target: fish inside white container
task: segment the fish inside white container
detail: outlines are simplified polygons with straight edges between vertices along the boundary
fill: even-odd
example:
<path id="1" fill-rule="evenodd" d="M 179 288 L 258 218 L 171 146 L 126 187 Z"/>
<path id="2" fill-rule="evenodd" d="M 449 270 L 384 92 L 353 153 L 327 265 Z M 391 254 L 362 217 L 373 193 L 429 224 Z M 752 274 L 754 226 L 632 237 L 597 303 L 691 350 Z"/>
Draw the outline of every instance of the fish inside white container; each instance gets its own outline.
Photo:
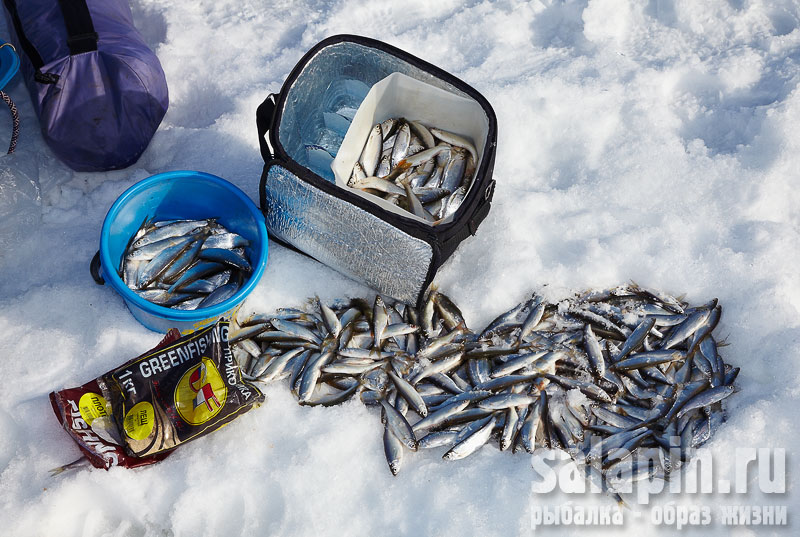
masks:
<path id="1" fill-rule="evenodd" d="M 426 223 L 424 219 L 380 198 L 357 189 L 350 188 L 347 184 L 355 164 L 358 160 L 373 126 L 389 118 L 404 118 L 410 121 L 418 121 L 426 126 L 444 130 L 472 140 L 477 152 L 476 170 L 480 167 L 489 127 L 485 113 L 477 102 L 425 83 L 400 73 L 393 73 L 372 86 L 357 111 L 331 166 L 338 186 L 347 188 L 394 213 Z M 452 219 L 452 214 L 443 221 Z"/>

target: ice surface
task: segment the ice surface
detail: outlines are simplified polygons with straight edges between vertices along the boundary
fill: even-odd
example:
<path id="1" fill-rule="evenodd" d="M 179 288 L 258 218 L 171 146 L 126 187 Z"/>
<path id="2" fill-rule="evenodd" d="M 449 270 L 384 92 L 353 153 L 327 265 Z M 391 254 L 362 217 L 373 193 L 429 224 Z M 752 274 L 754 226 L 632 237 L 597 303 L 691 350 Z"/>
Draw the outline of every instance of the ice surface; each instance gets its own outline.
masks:
<path id="1" fill-rule="evenodd" d="M 486 448 L 464 460 L 445 464 L 437 451 L 410 456 L 395 479 L 384 463 L 379 413 L 354 403 L 331 409 L 300 408 L 282 384 L 267 388 L 267 404 L 215 434 L 188 445 L 158 465 L 136 470 L 80 470 L 51 479 L 48 470 L 76 459 L 80 453 L 53 417 L 47 397 L 51 390 L 78 385 L 154 346 L 161 337 L 137 324 L 111 289 L 96 286 L 87 272 L 107 209 L 128 186 L 152 173 L 193 168 L 225 177 L 256 200 L 261 166 L 254 120 L 256 106 L 279 87 L 299 58 L 319 40 L 336 33 L 356 33 L 385 40 L 459 76 L 487 96 L 498 116 L 497 187 L 491 212 L 476 236 L 466 241 L 439 274 L 438 284 L 462 309 L 471 327 L 479 328 L 535 290 L 554 302 L 584 288 L 612 286 L 631 279 L 700 303 L 717 296 L 724 309 L 718 332 L 729 344 L 719 351 L 742 371 L 737 382 L 742 390 L 725 401 L 730 417 L 704 449 L 714 459 L 715 478 L 734 480 L 736 447 L 786 448 L 790 472 L 786 494 L 665 494 L 627 514 L 624 527 L 605 529 L 616 536 L 652 534 L 652 505 L 788 504 L 790 525 L 798 510 L 794 459 L 800 435 L 796 423 L 800 381 L 800 136 L 800 9 L 794 1 L 582 0 L 519 2 L 307 2 L 131 0 L 135 20 L 161 59 L 170 88 L 171 108 L 149 148 L 133 168 L 100 174 L 74 173 L 55 160 L 42 141 L 26 89 L 18 81 L 5 88 L 20 108 L 22 125 L 16 157 L 0 157 L 0 505 L 1 535 L 86 535 L 530 535 L 534 506 L 614 505 L 605 495 L 535 494 L 531 458 Z M 307 297 L 369 296 L 368 290 L 315 262 L 271 243 L 267 274 L 243 308 L 264 311 L 300 303 Z M 585 535 L 599 528 L 539 528 L 540 533 Z M 712 524 L 686 533 L 729 534 L 713 512 Z M 10 130 L 10 116 L 0 111 L 0 137 Z"/>

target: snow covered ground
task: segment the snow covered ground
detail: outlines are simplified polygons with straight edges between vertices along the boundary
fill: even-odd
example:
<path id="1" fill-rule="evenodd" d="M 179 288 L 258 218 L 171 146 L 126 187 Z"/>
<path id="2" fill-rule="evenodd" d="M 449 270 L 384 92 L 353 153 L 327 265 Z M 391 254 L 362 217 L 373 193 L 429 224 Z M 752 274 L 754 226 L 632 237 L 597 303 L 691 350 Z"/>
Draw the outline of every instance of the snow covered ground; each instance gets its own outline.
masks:
<path id="1" fill-rule="evenodd" d="M 227 178 L 256 200 L 261 166 L 254 121 L 255 108 L 268 92 L 276 91 L 305 50 L 329 35 L 351 32 L 385 40 L 450 71 L 483 92 L 497 112 L 499 131 L 494 205 L 476 237 L 467 240 L 437 276 L 441 287 L 461 308 L 471 326 L 477 329 L 536 289 L 554 300 L 590 287 L 607 287 L 630 280 L 686 297 L 692 304 L 718 297 L 724 309 L 717 332 L 729 345 L 721 349 L 726 361 L 740 367 L 739 392 L 725 402 L 730 418 L 704 448 L 714 461 L 714 478 L 736 481 L 736 448 L 784 448 L 789 470 L 784 494 L 760 494 L 758 472 L 745 473 L 749 494 L 662 494 L 626 512 L 622 528 L 540 527 L 535 533 L 589 533 L 599 530 L 629 535 L 653 531 L 652 512 L 665 506 L 709 506 L 711 523 L 688 531 L 728 534 L 720 513 L 725 505 L 788 505 L 788 528 L 737 528 L 738 535 L 796 532 L 799 502 L 792 478 L 799 433 L 794 421 L 800 392 L 800 109 L 800 7 L 796 1 L 734 0 L 567 1 L 423 2 L 208 0 L 131 0 L 136 22 L 163 64 L 170 90 L 170 110 L 142 159 L 128 170 L 93 174 L 72 172 L 54 158 L 42 141 L 27 92 L 17 78 L 7 90 L 20 108 L 22 127 L 17 153 L 0 159 L 0 535 L 86 535 L 530 535 L 536 510 L 571 502 L 573 506 L 614 506 L 613 501 L 601 494 L 535 493 L 536 480 L 529 456 L 486 448 L 461 462 L 445 463 L 438 452 L 416 453 L 394 479 L 384 462 L 379 415 L 354 401 L 332 409 L 298 407 L 283 383 L 267 387 L 267 403 L 223 430 L 185 446 L 164 462 L 143 469 L 79 470 L 52 479 L 47 470 L 76 459 L 80 453 L 53 416 L 46 394 L 55 389 L 79 385 L 155 345 L 161 336 L 138 325 L 113 290 L 95 285 L 87 272 L 105 213 L 119 194 L 136 181 L 163 170 L 197 169 Z M 265 311 L 301 303 L 307 297 L 369 296 L 369 290 L 314 262 L 271 243 L 267 273 L 244 308 Z M 8 115 L 0 111 L 0 135 L 11 129 Z"/>

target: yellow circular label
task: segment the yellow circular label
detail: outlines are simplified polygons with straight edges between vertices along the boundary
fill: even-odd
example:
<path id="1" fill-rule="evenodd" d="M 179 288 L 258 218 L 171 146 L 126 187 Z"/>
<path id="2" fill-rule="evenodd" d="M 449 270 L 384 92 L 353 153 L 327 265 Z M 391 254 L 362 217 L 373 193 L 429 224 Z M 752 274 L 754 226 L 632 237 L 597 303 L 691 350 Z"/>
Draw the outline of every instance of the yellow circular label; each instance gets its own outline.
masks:
<path id="1" fill-rule="evenodd" d="M 148 437 L 152 432 L 154 425 L 154 409 L 151 403 L 143 401 L 133 406 L 128 412 L 124 419 L 124 428 L 127 435 L 131 438 L 137 440 L 142 440 Z"/>
<path id="2" fill-rule="evenodd" d="M 217 415 L 223 409 L 227 396 L 227 386 L 212 360 L 204 357 L 200 364 L 188 370 L 181 378 L 176 387 L 174 396 L 175 406 L 181 418 L 190 425 L 200 425 Z"/>
<path id="3" fill-rule="evenodd" d="M 93 420 L 97 418 L 108 416 L 110 412 L 110 406 L 102 396 L 98 394 L 89 392 L 81 396 L 78 405 L 81 416 L 90 427 Z"/>

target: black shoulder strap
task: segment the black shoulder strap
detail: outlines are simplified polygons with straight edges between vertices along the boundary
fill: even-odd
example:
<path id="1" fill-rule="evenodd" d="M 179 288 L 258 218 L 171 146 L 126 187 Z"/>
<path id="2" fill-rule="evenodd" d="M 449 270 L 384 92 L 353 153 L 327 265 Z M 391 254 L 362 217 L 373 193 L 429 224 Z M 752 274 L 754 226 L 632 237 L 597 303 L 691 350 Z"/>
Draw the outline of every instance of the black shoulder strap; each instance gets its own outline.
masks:
<path id="1" fill-rule="evenodd" d="M 95 30 L 93 24 L 86 0 L 59 0 L 59 4 L 64 18 L 68 36 L 67 42 L 71 55 L 74 55 L 97 50 L 98 35 Z"/>
<path id="2" fill-rule="evenodd" d="M 89 10 L 85 0 L 58 0 L 64 18 L 68 36 L 67 42 L 71 55 L 97 50 L 98 35 L 95 31 Z M 4 0 L 5 5 L 11 17 L 15 32 L 19 40 L 20 46 L 36 71 L 34 77 L 36 81 L 46 84 L 55 84 L 59 79 L 58 75 L 51 73 L 44 73 L 40 70 L 44 65 L 44 61 L 36 48 L 27 37 L 21 21 L 15 0 Z"/>
<path id="3" fill-rule="evenodd" d="M 256 114 L 256 120 L 259 139 L 259 144 L 262 157 L 265 163 L 273 158 L 272 152 L 266 137 L 271 125 L 275 109 L 275 94 L 270 93 L 257 109 Z"/>
<path id="4" fill-rule="evenodd" d="M 27 38 L 23 29 L 15 0 L 4 0 L 5 7 L 11 17 L 15 32 L 19 40 L 20 47 L 21 47 L 33 66 L 38 71 L 44 64 L 42 58 L 34 46 Z"/>

